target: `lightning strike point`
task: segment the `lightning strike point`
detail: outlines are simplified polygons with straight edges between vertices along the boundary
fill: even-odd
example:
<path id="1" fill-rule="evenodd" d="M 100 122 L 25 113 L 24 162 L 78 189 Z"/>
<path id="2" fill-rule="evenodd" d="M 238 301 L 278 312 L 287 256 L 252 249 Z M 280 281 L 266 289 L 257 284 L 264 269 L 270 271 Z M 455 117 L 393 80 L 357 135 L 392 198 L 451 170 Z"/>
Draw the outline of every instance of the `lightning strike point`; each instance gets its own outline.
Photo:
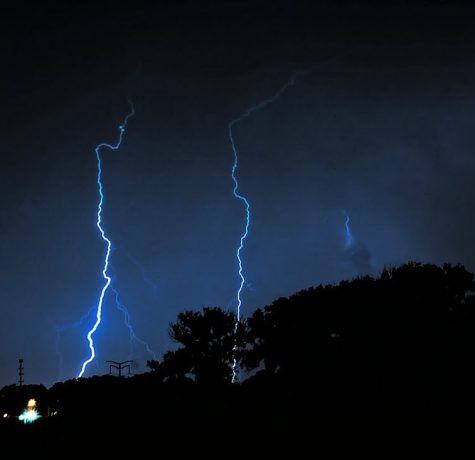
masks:
<path id="1" fill-rule="evenodd" d="M 64 361 L 63 359 L 63 355 L 61 351 L 61 342 L 62 334 L 66 331 L 74 328 L 79 327 L 91 316 L 96 309 L 96 307 L 92 306 L 87 313 L 82 316 L 79 320 L 72 323 L 56 327 L 56 334 L 55 347 L 56 353 L 58 357 L 58 368 L 59 366 L 57 381 L 63 380 L 63 365 Z"/>

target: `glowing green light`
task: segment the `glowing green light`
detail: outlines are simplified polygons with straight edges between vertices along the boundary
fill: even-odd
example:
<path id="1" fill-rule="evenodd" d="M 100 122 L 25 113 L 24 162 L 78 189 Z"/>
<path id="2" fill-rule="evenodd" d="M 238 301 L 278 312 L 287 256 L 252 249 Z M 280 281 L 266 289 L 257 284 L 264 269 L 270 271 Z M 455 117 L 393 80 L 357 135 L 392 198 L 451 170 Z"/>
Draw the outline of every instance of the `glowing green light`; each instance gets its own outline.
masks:
<path id="1" fill-rule="evenodd" d="M 25 424 L 35 422 L 40 416 L 36 409 L 30 410 L 25 409 L 23 413 L 19 416 L 19 420 L 24 422 Z"/>

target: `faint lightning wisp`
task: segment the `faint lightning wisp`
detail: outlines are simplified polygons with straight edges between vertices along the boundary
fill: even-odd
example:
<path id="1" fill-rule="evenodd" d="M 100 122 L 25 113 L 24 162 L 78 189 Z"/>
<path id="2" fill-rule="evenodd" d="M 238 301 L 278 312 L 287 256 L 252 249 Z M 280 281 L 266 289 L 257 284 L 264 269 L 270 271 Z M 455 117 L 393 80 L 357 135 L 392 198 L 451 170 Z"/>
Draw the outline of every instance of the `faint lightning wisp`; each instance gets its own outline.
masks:
<path id="1" fill-rule="evenodd" d="M 251 107 L 238 117 L 232 120 L 228 125 L 228 136 L 230 141 L 234 159 L 231 171 L 231 177 L 234 185 L 233 190 L 234 197 L 242 202 L 245 212 L 245 223 L 243 232 L 240 238 L 239 245 L 236 252 L 236 258 L 238 262 L 238 274 L 240 279 L 240 283 L 237 292 L 237 297 L 236 320 L 234 328 L 234 333 L 236 334 L 241 318 L 242 296 L 243 288 L 246 282 L 243 272 L 243 263 L 241 253 L 244 247 L 245 241 L 248 236 L 249 232 L 251 216 L 251 206 L 248 198 L 240 192 L 239 182 L 237 177 L 238 163 L 238 152 L 233 134 L 233 128 L 238 124 L 250 116 L 255 112 L 260 110 L 277 101 L 288 88 L 294 85 L 297 75 L 304 72 L 296 72 L 290 78 L 273 96 Z M 236 382 L 238 377 L 237 362 L 236 357 L 234 357 L 232 367 L 232 382 Z M 235 352 L 237 348 L 235 344 L 233 351 Z"/>
<path id="2" fill-rule="evenodd" d="M 108 274 L 109 261 L 112 245 L 111 240 L 107 237 L 102 225 L 102 211 L 104 199 L 102 180 L 102 166 L 100 152 L 101 148 L 106 148 L 114 151 L 119 149 L 125 132 L 128 121 L 135 113 L 133 104 L 129 101 L 130 109 L 123 122 L 119 127 L 119 137 L 116 144 L 101 143 L 96 146 L 95 150 L 97 162 L 97 180 L 99 196 L 99 201 L 97 209 L 97 220 L 96 225 L 107 248 L 102 272 L 105 283 L 102 289 L 97 306 L 96 313 L 96 320 L 93 326 L 87 334 L 87 339 L 89 344 L 90 356 L 83 363 L 78 377 L 82 377 L 87 367 L 94 359 L 96 354 L 94 346 L 93 336 L 101 323 L 102 313 L 102 307 L 105 295 L 111 283 L 111 278 Z"/>
<path id="3" fill-rule="evenodd" d="M 351 247 L 352 247 L 354 240 L 351 230 L 350 225 L 350 218 L 346 211 L 343 211 L 343 212 L 345 216 L 345 246 L 347 249 Z"/>
<path id="4" fill-rule="evenodd" d="M 157 360 L 156 354 L 150 347 L 147 342 L 138 337 L 135 333 L 131 323 L 130 314 L 128 310 L 124 304 L 120 300 L 119 292 L 111 284 L 110 288 L 115 296 L 115 300 L 117 308 L 123 313 L 124 317 L 124 322 L 126 326 L 129 331 L 129 335 L 131 347 L 130 354 L 131 356 L 133 351 L 132 346 L 134 341 L 140 343 L 151 356 L 152 356 L 154 360 Z"/>
<path id="5" fill-rule="evenodd" d="M 128 259 L 140 270 L 142 277 L 144 281 L 150 288 L 154 296 L 157 297 L 158 293 L 158 287 L 156 282 L 152 279 L 151 279 L 143 265 L 134 257 L 126 250 L 124 248 L 120 248 L 120 252 L 122 252 L 126 257 Z"/>

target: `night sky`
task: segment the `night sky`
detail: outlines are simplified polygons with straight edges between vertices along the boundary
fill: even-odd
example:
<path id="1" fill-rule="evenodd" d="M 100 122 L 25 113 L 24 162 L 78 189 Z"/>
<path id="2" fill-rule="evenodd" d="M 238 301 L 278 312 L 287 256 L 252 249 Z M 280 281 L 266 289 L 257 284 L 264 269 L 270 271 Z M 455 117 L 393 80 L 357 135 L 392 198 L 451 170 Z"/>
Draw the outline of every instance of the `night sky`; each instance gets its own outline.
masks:
<path id="1" fill-rule="evenodd" d="M 254 105 L 274 95 L 296 71 L 303 71 L 280 98 L 234 127 L 241 189 L 252 204 L 251 230 L 242 254 L 247 284 L 243 293 L 244 313 L 309 286 L 354 277 L 411 260 L 435 263 L 461 263 L 475 271 L 474 207 L 475 179 L 475 9 L 448 2 L 370 2 L 198 1 L 129 2 L 129 4 L 85 2 L 80 6 L 24 3 L 0 14 L 1 59 L 0 172 L 1 201 L 0 228 L 0 386 L 16 382 L 17 358 L 25 358 L 25 382 L 47 384 L 76 376 L 88 352 L 85 335 L 93 322 L 92 314 L 81 324 L 76 322 L 96 304 L 102 285 L 101 273 L 105 248 L 96 228 L 97 191 L 95 145 L 115 141 L 130 98 L 137 114 L 131 119 L 121 148 L 117 152 L 103 151 L 104 226 L 115 247 L 110 260 L 114 283 L 129 310 L 136 335 L 147 341 L 159 356 L 173 346 L 166 329 L 180 311 L 214 305 L 234 310 L 239 282 L 235 252 L 244 226 L 244 208 L 232 195 L 231 167 L 233 159 L 227 124 Z M 95 336 L 98 356 L 85 375 L 107 372 L 106 360 L 135 359 L 134 372 L 143 372 L 150 357 L 139 342 L 130 350 L 129 335 L 111 294 L 105 299 L 103 323 Z M 345 247 L 345 211 L 349 215 L 354 244 Z"/>

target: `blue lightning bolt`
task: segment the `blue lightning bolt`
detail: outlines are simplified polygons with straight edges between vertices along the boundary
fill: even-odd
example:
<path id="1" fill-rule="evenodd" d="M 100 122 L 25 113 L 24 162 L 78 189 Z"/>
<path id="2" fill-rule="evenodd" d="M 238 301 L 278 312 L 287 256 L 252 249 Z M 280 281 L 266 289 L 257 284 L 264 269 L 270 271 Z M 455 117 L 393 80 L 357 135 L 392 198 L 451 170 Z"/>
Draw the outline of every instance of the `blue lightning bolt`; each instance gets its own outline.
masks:
<path id="1" fill-rule="evenodd" d="M 345 246 L 346 248 L 350 248 L 353 244 L 353 236 L 351 232 L 350 223 L 350 218 L 346 211 L 343 211 L 343 212 L 345 216 Z"/>
<path id="2" fill-rule="evenodd" d="M 288 88 L 294 85 L 297 75 L 305 72 L 300 71 L 293 74 L 287 82 L 271 97 L 246 110 L 243 114 L 231 121 L 228 125 L 228 135 L 234 157 L 231 173 L 232 180 L 234 184 L 233 190 L 233 194 L 236 199 L 240 200 L 243 205 L 245 212 L 245 221 L 244 230 L 241 235 L 239 245 L 236 252 L 236 258 L 238 262 L 238 274 L 240 279 L 240 283 L 237 292 L 237 299 L 236 320 L 234 330 L 235 335 L 241 319 L 242 295 L 243 288 L 246 282 L 243 272 L 243 263 L 241 253 L 244 247 L 245 241 L 248 236 L 249 232 L 251 216 L 251 206 L 248 198 L 239 191 L 239 182 L 237 177 L 238 163 L 238 152 L 233 134 L 233 128 L 238 124 L 249 117 L 255 112 L 260 110 L 277 101 Z M 232 367 L 232 382 L 236 382 L 238 376 L 237 361 L 234 356 Z M 232 351 L 236 352 L 237 348 L 235 344 Z"/>
<path id="3" fill-rule="evenodd" d="M 96 225 L 107 248 L 102 273 L 105 282 L 100 295 L 96 310 L 96 320 L 93 326 L 87 334 L 87 339 L 89 344 L 90 356 L 83 363 L 78 378 L 82 377 L 87 367 L 94 359 L 96 355 L 94 345 L 93 336 L 101 323 L 102 313 L 102 307 L 105 295 L 110 285 L 112 280 L 108 273 L 109 261 L 112 245 L 111 240 L 107 237 L 102 225 L 102 211 L 104 199 L 102 180 L 102 167 L 100 151 L 103 147 L 113 151 L 118 150 L 121 144 L 129 118 L 135 114 L 133 104 L 129 101 L 130 109 L 123 122 L 119 127 L 119 137 L 116 144 L 101 143 L 96 146 L 95 150 L 97 162 L 97 180 L 99 195 L 99 201 L 97 209 L 97 220 Z"/>

